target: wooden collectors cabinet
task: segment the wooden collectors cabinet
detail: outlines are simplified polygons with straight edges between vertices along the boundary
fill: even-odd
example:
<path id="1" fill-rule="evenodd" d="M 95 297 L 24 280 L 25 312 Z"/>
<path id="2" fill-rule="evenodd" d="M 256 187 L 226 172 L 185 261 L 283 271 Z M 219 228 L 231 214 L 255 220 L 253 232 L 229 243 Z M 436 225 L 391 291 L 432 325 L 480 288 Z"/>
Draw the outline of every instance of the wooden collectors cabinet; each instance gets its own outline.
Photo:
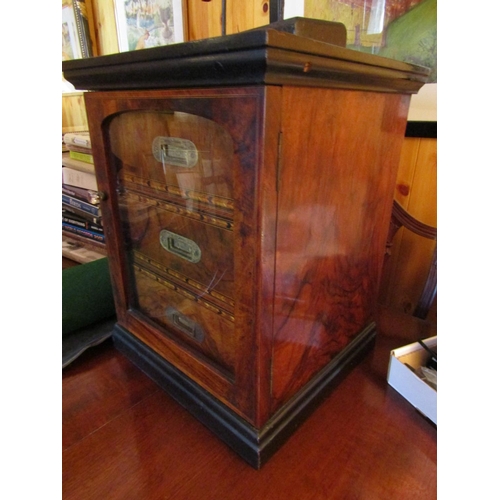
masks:
<path id="1" fill-rule="evenodd" d="M 64 63 L 65 77 L 78 88 L 87 90 L 86 103 L 99 186 L 106 195 L 102 205 L 118 318 L 114 334 L 116 346 L 257 469 L 278 448 L 320 399 L 370 346 L 375 334 L 374 310 L 392 204 L 392 197 L 410 97 L 425 82 L 426 69 L 358 53 L 340 47 L 268 29 L 203 41 Z"/>

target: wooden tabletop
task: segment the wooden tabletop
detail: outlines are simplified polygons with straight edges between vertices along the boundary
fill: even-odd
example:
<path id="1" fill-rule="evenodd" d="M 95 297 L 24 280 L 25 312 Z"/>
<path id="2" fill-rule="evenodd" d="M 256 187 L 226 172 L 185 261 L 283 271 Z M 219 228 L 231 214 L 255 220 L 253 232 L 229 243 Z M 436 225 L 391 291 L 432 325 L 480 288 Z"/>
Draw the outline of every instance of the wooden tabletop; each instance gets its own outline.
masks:
<path id="1" fill-rule="evenodd" d="M 381 309 L 378 322 L 380 331 L 374 349 L 328 397 L 260 471 L 255 471 L 159 388 L 114 348 L 111 340 L 88 350 L 63 372 L 63 453 L 63 499 L 68 500 L 117 499 L 236 500 L 405 499 L 432 499 L 437 497 L 437 429 L 386 383 L 390 350 L 435 333 L 433 325 L 404 315 L 395 316 Z"/>

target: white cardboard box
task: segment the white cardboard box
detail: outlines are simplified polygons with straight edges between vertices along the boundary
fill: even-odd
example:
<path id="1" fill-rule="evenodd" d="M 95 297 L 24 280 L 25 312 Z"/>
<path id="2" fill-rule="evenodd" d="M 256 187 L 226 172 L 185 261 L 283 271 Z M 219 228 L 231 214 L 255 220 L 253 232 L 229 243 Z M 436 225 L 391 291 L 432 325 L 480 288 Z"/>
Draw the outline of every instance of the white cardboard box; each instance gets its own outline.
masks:
<path id="1" fill-rule="evenodd" d="M 413 371 L 407 365 L 411 366 L 416 372 L 421 367 L 425 365 L 430 356 L 428 352 L 417 342 L 405 346 L 391 351 L 387 381 L 390 385 L 403 396 L 419 411 L 426 416 L 437 425 L 437 390 L 432 387 L 423 380 Z M 433 336 L 423 341 L 430 349 L 437 350 L 437 336 Z"/>

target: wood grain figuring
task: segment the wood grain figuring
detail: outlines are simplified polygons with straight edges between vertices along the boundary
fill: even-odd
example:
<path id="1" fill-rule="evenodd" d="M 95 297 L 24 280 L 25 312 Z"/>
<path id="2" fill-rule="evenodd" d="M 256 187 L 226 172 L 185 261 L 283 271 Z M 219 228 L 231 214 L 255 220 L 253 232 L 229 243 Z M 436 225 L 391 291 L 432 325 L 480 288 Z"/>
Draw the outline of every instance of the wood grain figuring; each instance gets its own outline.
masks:
<path id="1" fill-rule="evenodd" d="M 306 94 L 295 88 L 285 88 L 284 93 L 282 164 L 280 173 L 275 297 L 275 333 L 273 363 L 273 396 L 276 407 L 283 403 L 336 353 L 340 351 L 372 320 L 385 247 L 385 241 L 392 203 L 391 199 L 405 124 L 407 99 L 399 96 L 317 89 Z"/>
<path id="2" fill-rule="evenodd" d="M 222 6 L 221 2 L 211 1 L 203 1 L 187 0 L 187 7 L 189 22 L 188 30 L 189 40 L 198 40 L 212 37 L 221 36 L 223 32 L 222 21 Z M 269 2 L 264 0 L 254 0 L 242 3 L 235 0 L 226 0 L 226 24 L 225 28 L 226 34 L 232 34 L 262 26 L 269 23 Z"/>
<path id="3" fill-rule="evenodd" d="M 418 156 L 421 139 L 419 138 L 405 138 L 403 144 L 398 169 L 394 199 L 399 202 L 402 207 L 406 210 L 408 210 L 409 195 L 412 189 L 412 185 L 418 163 Z"/>
<path id="4" fill-rule="evenodd" d="M 115 12 L 114 0 L 89 0 L 92 5 L 93 17 L 93 21 L 95 33 L 95 39 L 96 55 L 102 55 L 113 54 L 119 52 Z"/>
<path id="5" fill-rule="evenodd" d="M 64 133 L 88 130 L 88 124 L 85 107 L 83 93 L 77 92 L 79 93 L 62 94 L 62 133 Z"/>
<path id="6" fill-rule="evenodd" d="M 189 21 L 188 26 L 188 40 L 192 41 L 219 36 L 222 34 L 221 17 L 222 10 L 221 6 L 221 2 L 213 1 L 208 2 L 199 0 L 186 0 Z"/>
<path id="7" fill-rule="evenodd" d="M 64 371 L 62 383 L 63 431 L 66 441 L 62 454 L 62 496 L 69 500 L 106 498 L 148 500 L 155 498 L 178 500 L 202 498 L 209 500 L 240 498 L 244 500 L 322 500 L 359 498 L 391 500 L 432 500 L 437 498 L 437 432 L 435 427 L 414 410 L 408 402 L 387 385 L 386 376 L 390 350 L 409 342 L 405 334 L 430 336 L 429 324 L 403 315 L 390 315 L 386 309 L 379 317 L 380 332 L 375 349 L 344 381 L 297 431 L 284 447 L 259 471 L 253 470 L 185 410 L 151 382 L 108 342 L 90 350 Z"/>
<path id="8" fill-rule="evenodd" d="M 151 272 L 136 266 L 134 274 L 135 282 L 138 298 L 137 308 L 160 325 L 162 334 L 173 336 L 185 347 L 211 361 L 211 364 L 224 374 L 232 379 L 234 375 L 234 361 L 235 355 L 238 351 L 237 346 L 238 335 L 234 332 L 234 323 L 231 319 L 229 314 L 222 314 L 209 302 L 204 300 L 202 296 L 195 295 Z M 174 308 L 174 313 L 181 317 L 177 322 L 175 317 L 170 316 L 165 312 L 169 308 Z M 193 323 L 199 328 L 200 336 L 192 332 Z M 186 318 L 188 322 L 186 326 L 182 323 L 182 318 Z"/>
<path id="9" fill-rule="evenodd" d="M 212 285 L 208 286 L 192 279 L 186 275 L 165 266 L 146 255 L 135 250 L 131 258 L 131 262 L 158 275 L 159 280 L 167 279 L 173 283 L 182 287 L 191 295 L 204 302 L 210 303 L 212 308 L 215 306 L 220 314 L 234 321 L 234 308 L 235 304 L 234 299 L 222 294 L 214 289 Z"/>
<path id="10" fill-rule="evenodd" d="M 227 8 L 226 17 L 227 21 L 226 30 L 226 34 L 237 33 L 269 24 L 269 0 L 255 0 L 243 2 L 236 0 L 227 0 Z"/>
<path id="11" fill-rule="evenodd" d="M 165 268 L 181 274 L 202 285 L 208 293 L 213 290 L 232 299 L 234 291 L 234 257 L 233 253 L 234 243 L 233 232 L 222 228 L 176 215 L 152 205 L 143 210 L 144 204 L 131 203 L 121 209 L 122 216 L 124 221 L 130 228 L 130 248 L 143 254 L 158 264 L 160 270 Z M 199 262 L 190 262 L 189 251 L 182 252 L 176 248 L 174 243 L 165 247 L 160 241 L 160 232 L 166 230 L 173 234 L 191 241 L 197 246 L 200 253 Z M 173 240 L 175 236 L 169 238 Z"/>
<path id="12" fill-rule="evenodd" d="M 437 139 L 421 138 L 420 142 L 414 176 L 409 198 L 408 210 L 422 222 L 437 227 Z"/>
<path id="13" fill-rule="evenodd" d="M 118 115 L 111 122 L 109 128 L 112 153 L 120 160 L 121 175 L 131 175 L 143 180 L 160 184 L 177 187 L 181 193 L 198 192 L 220 197 L 232 198 L 233 187 L 231 167 L 233 160 L 233 142 L 228 132 L 211 120 L 185 113 L 175 113 L 131 112 Z M 162 163 L 154 154 L 152 145 L 162 137 L 187 140 L 195 151 L 196 160 L 192 159 L 194 164 L 186 167 L 172 164 L 167 157 Z M 186 194 L 188 202 L 193 199 Z M 157 191 L 157 195 L 161 197 L 161 191 Z"/>

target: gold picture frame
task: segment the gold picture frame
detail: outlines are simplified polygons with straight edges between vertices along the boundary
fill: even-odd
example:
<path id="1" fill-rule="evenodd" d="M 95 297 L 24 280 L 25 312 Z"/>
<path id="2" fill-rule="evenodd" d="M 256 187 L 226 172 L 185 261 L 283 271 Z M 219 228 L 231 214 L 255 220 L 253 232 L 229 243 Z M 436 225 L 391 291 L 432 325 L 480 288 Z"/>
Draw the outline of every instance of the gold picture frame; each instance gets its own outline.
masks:
<path id="1" fill-rule="evenodd" d="M 93 56 L 92 45 L 89 30 L 89 24 L 85 0 L 62 0 L 62 60 L 67 60 L 84 58 Z"/>
<path id="2" fill-rule="evenodd" d="M 158 46 L 184 42 L 186 38 L 184 24 L 184 0 L 115 0 L 115 13 L 119 51 L 123 52 Z"/>

